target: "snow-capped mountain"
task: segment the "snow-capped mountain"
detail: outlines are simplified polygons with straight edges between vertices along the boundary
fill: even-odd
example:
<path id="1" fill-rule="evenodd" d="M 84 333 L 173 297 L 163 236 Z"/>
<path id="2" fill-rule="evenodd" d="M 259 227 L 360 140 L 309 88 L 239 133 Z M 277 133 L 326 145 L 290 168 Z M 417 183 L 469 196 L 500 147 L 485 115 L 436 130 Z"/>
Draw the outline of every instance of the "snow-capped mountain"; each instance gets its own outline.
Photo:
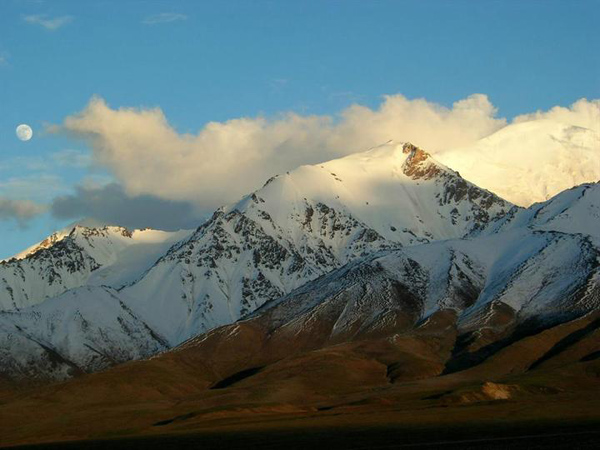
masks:
<path id="1" fill-rule="evenodd" d="M 168 250 L 171 245 L 189 235 L 192 231 L 168 232 L 147 229 L 131 231 L 123 227 L 111 226 L 85 226 L 77 224 L 56 232 L 46 239 L 12 258 L 0 262 L 0 310 L 16 310 L 40 303 L 47 299 L 58 295 L 70 289 L 86 285 L 94 286 L 103 285 L 117 288 L 137 278 Z"/>
<path id="2" fill-rule="evenodd" d="M 562 361 L 583 361 L 597 357 L 599 346 L 596 338 L 600 305 L 600 227 L 590 228 L 586 224 L 597 219 L 600 184 L 590 184 L 575 188 L 521 213 L 522 217 L 547 216 L 541 221 L 524 220 L 502 230 L 490 228 L 475 238 L 447 240 L 387 251 L 352 262 L 260 308 L 244 320 L 196 337 L 164 355 L 163 361 L 206 361 L 208 377 L 227 380 L 253 376 L 256 372 L 246 368 L 263 367 L 254 383 L 277 390 L 284 381 L 311 367 L 320 373 L 327 364 L 325 357 L 338 358 L 341 366 L 358 372 L 370 369 L 353 364 L 351 358 L 372 358 L 382 364 L 388 383 L 398 379 L 409 381 L 475 368 L 453 380 L 481 380 L 527 371 L 580 341 L 588 340 L 574 355 L 567 352 Z M 214 348 L 225 348 L 239 358 L 225 361 L 210 356 Z M 570 230 L 565 232 L 566 218 L 570 221 Z M 580 320 L 582 329 L 571 327 Z"/>
<path id="3" fill-rule="evenodd" d="M 188 239 L 175 246 L 141 279 L 122 291 L 132 301 L 131 308 L 143 315 L 149 324 L 174 345 L 198 333 L 239 319 L 268 301 L 286 294 L 309 281 L 351 261 L 382 250 L 464 236 L 483 227 L 490 221 L 503 215 L 512 206 L 498 197 L 468 182 L 414 145 L 389 143 L 366 152 L 314 166 L 304 166 L 268 181 L 263 188 L 243 198 L 239 203 L 220 209 Z"/>
<path id="4" fill-rule="evenodd" d="M 461 350 L 470 354 L 496 342 L 504 342 L 512 336 L 528 335 L 559 323 L 575 319 L 600 308 L 600 227 L 589 227 L 589 223 L 597 223 L 600 203 L 600 184 L 587 184 L 564 192 L 549 201 L 498 219 L 473 237 L 444 240 L 384 250 L 360 257 L 259 307 L 242 321 L 259 330 L 269 342 L 265 351 L 272 358 L 275 352 L 302 351 L 359 339 L 391 337 L 421 329 L 428 323 L 453 318 L 445 327 L 454 327 L 464 343 Z M 163 335 L 164 325 L 158 325 L 152 297 L 148 297 L 145 311 L 129 288 L 117 291 L 104 287 L 81 287 L 25 310 L 0 313 L 0 362 L 5 375 L 61 379 L 78 373 L 97 370 L 126 360 L 149 356 L 173 346 L 172 335 Z M 216 332 L 224 342 L 238 339 L 235 325 Z M 193 345 L 214 334 L 200 334 L 183 346 Z M 165 323 L 173 325 L 173 317 L 165 317 Z M 182 249 L 174 246 L 168 254 L 176 253 Z"/>
<path id="5" fill-rule="evenodd" d="M 564 190 L 583 183 L 600 181 L 600 133 L 594 130 L 545 119 L 539 119 L 509 125 L 468 147 L 452 149 L 435 154 L 436 159 L 458 171 L 467 179 L 479 186 L 489 190 L 512 203 L 522 206 L 528 206 L 536 202 L 543 202 Z"/>
<path id="6" fill-rule="evenodd" d="M 76 228 L 31 253 L 4 263 L 2 268 L 9 273 L 25 274 L 9 278 L 13 294 L 19 288 L 28 295 L 21 297 L 32 303 L 43 301 L 44 296 L 60 295 L 31 308 L 2 315 L 3 342 L 14 342 L 24 339 L 39 352 L 26 352 L 6 366 L 24 373 L 41 358 L 57 359 L 49 349 L 82 370 L 91 370 L 125 359 L 123 351 L 134 358 L 150 354 L 163 346 L 173 346 L 199 333 L 236 320 L 263 305 L 347 263 L 379 252 L 442 239 L 459 238 L 485 228 L 492 221 L 503 216 L 512 206 L 498 197 L 468 182 L 414 145 L 389 143 L 366 152 L 315 166 L 304 166 L 268 181 L 263 188 L 245 197 L 237 204 L 218 209 L 210 220 L 166 250 L 179 235 L 158 235 L 156 231 L 132 232 L 119 228 Z M 120 352 L 96 330 L 122 329 L 111 333 L 123 341 Z M 88 309 L 95 303 L 88 298 L 98 299 L 97 322 Z M 61 326 L 65 316 L 78 318 L 71 327 Z M 142 244 L 148 240 L 158 243 L 153 254 Z M 134 325 L 126 325 L 122 314 L 129 314 L 136 319 Z M 57 273 L 57 268 L 63 271 L 49 283 L 45 273 Z M 66 373 L 59 364 L 52 376 L 61 377 Z M 164 255 L 152 266 L 152 260 L 160 250 Z M 68 264 L 72 255 L 81 264 Z M 28 284 L 31 277 L 42 285 Z M 45 334 L 37 329 L 55 331 Z M 153 238 L 143 239 L 149 232 Z"/>
<path id="7" fill-rule="evenodd" d="M 268 303 L 250 316 L 268 322 L 272 328 L 291 327 L 290 333 L 311 335 L 317 329 L 328 332 L 322 339 L 350 338 L 354 334 L 374 333 L 384 328 L 410 327 L 440 311 L 450 310 L 458 315 L 459 332 L 489 328 L 501 333 L 527 321 L 552 322 L 567 320 L 600 309 L 600 227 L 590 228 L 587 224 L 594 221 L 599 225 L 600 184 L 580 186 L 562 194 L 544 204 L 538 204 L 518 215 L 531 218 L 544 209 L 550 214 L 545 219 L 535 222 L 523 219 L 517 227 L 517 219 L 504 230 L 489 230 L 476 238 L 441 241 L 389 251 L 351 263 L 295 291 L 289 295 Z M 569 232 L 565 231 L 565 217 L 570 217 Z M 586 205 L 581 203 L 582 197 L 587 197 Z M 504 225 L 513 221 L 500 219 Z"/>
<path id="8" fill-rule="evenodd" d="M 236 204 L 221 208 L 194 232 L 166 233 L 150 230 L 130 232 L 120 227 L 75 227 L 0 265 L 5 285 L 20 293 L 21 303 L 9 303 L 10 311 L 0 312 L 0 365 L 5 376 L 59 379 L 163 351 L 199 334 L 246 317 L 303 342 L 335 342 L 411 327 L 445 311 L 456 315 L 460 333 L 473 333 L 488 343 L 531 322 L 555 322 L 580 316 L 599 307 L 600 226 L 600 184 L 585 184 L 566 191 L 548 201 L 523 210 L 470 183 L 414 145 L 389 143 L 366 152 L 315 166 L 305 166 L 274 178 Z M 23 309 L 26 300 L 37 304 Z"/>

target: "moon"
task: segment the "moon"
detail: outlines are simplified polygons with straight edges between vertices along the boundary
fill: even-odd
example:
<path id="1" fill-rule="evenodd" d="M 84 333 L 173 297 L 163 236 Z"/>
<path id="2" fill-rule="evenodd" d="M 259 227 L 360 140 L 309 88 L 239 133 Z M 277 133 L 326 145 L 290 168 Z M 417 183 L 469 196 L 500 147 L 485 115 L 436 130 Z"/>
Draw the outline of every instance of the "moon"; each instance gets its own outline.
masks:
<path id="1" fill-rule="evenodd" d="M 16 134 L 18 138 L 22 141 L 27 141 L 31 139 L 33 135 L 33 131 L 31 127 L 29 125 L 25 124 L 21 124 L 17 126 L 16 130 Z"/>

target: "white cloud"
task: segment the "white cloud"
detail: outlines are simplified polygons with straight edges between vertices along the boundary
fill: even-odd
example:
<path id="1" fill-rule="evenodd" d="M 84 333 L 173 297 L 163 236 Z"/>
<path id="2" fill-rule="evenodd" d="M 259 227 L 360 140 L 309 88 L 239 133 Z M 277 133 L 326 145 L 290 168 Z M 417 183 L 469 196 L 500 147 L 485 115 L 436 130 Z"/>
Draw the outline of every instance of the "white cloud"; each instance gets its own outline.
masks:
<path id="1" fill-rule="evenodd" d="M 150 194 L 168 200 L 187 201 L 210 208 L 229 202 L 258 187 L 273 174 L 284 172 L 303 164 L 316 163 L 366 149 L 391 139 L 409 140 L 431 151 L 468 144 L 504 126 L 507 121 L 493 117 L 496 111 L 485 95 L 475 94 L 447 108 L 422 99 L 410 100 L 400 95 L 386 96 L 377 110 L 354 104 L 337 116 L 302 116 L 291 112 L 270 120 L 262 117 L 233 119 L 222 123 L 210 122 L 196 134 L 180 134 L 171 127 L 160 109 L 111 108 L 100 98 L 93 98 L 84 110 L 66 118 L 61 126 L 50 128 L 55 132 L 65 132 L 89 142 L 95 163 L 109 168 L 130 195 Z"/>
<path id="2" fill-rule="evenodd" d="M 110 108 L 101 98 L 94 97 L 84 110 L 65 119 L 62 125 L 51 127 L 49 131 L 65 133 L 85 141 L 91 146 L 94 163 L 109 169 L 129 196 L 151 195 L 165 200 L 186 201 L 201 209 L 211 209 L 236 200 L 243 195 L 258 188 L 272 175 L 285 172 L 303 164 L 313 164 L 367 149 L 390 140 L 410 141 L 434 153 L 447 149 L 467 146 L 505 126 L 506 119 L 496 117 L 496 109 L 485 95 L 475 94 L 446 107 L 421 99 L 410 100 L 401 95 L 386 96 L 379 107 L 374 109 L 356 104 L 345 109 L 335 116 L 300 115 L 291 112 L 271 119 L 262 117 L 233 119 L 225 122 L 210 122 L 195 134 L 180 134 L 169 124 L 161 109 Z M 580 100 L 569 108 L 559 108 L 516 118 L 520 121 L 544 117 L 592 127 L 599 101 Z"/>
<path id="3" fill-rule="evenodd" d="M 538 111 L 534 113 L 517 116 L 513 121 L 517 123 L 538 119 L 546 119 L 569 124 L 585 128 L 591 129 L 600 133 L 600 99 L 593 100 L 581 99 L 569 107 L 556 106 L 547 111 Z"/>
<path id="4" fill-rule="evenodd" d="M 75 17 L 68 15 L 56 17 L 51 18 L 44 14 L 39 15 L 28 15 L 23 17 L 24 21 L 30 24 L 37 25 L 41 26 L 47 30 L 54 31 L 73 21 Z"/>
<path id="5" fill-rule="evenodd" d="M 17 200 L 1 197 L 0 198 L 0 220 L 16 220 L 22 227 L 31 219 L 38 215 L 43 213 L 47 210 L 46 206 L 38 204 L 28 200 Z"/>
<path id="6" fill-rule="evenodd" d="M 145 18 L 141 23 L 148 25 L 153 25 L 163 23 L 168 23 L 178 21 L 186 20 L 187 16 L 183 14 L 177 13 L 159 13 L 161 14 L 152 15 Z"/>

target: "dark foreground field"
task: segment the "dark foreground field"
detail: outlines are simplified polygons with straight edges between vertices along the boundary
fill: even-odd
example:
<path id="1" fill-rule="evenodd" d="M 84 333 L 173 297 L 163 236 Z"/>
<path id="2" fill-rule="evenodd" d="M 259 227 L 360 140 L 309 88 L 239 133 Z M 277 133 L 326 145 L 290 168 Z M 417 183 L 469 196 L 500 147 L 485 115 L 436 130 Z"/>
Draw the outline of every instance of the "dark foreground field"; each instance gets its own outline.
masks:
<path id="1" fill-rule="evenodd" d="M 414 448 L 433 449 L 437 448 L 454 449 L 597 449 L 600 436 L 600 423 L 565 424 L 553 423 L 551 424 L 526 424 L 494 427 L 486 426 L 478 426 L 454 428 L 417 428 L 409 429 L 397 426 L 347 428 L 349 427 L 324 428 L 250 431 L 242 432 L 211 432 L 138 438 L 84 441 L 17 447 L 24 449 L 73 449 L 77 448 L 96 449 L 231 449 L 310 449 L 325 448 L 329 450 L 346 449 L 377 449 Z"/>

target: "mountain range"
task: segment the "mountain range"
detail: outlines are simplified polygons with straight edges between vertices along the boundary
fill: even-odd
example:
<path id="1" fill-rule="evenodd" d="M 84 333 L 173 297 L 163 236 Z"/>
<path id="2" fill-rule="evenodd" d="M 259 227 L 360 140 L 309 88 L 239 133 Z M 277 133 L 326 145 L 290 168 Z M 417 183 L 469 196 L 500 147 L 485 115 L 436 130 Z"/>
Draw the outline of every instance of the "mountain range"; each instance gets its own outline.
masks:
<path id="1" fill-rule="evenodd" d="M 426 319 L 438 309 L 450 308 L 461 313 L 460 322 L 481 328 L 483 319 L 492 320 L 497 305 L 507 305 L 513 315 L 521 317 L 528 311 L 545 310 L 549 316 L 551 303 L 575 295 L 575 290 L 594 291 L 586 284 L 594 280 L 595 245 L 582 235 L 594 232 L 597 215 L 597 189 L 592 184 L 578 187 L 593 200 L 584 208 L 571 190 L 549 201 L 523 209 L 470 182 L 415 145 L 391 142 L 364 152 L 313 166 L 304 166 L 268 180 L 262 188 L 219 210 L 197 229 L 170 233 L 156 230 L 133 230 L 83 221 L 65 229 L 0 264 L 0 355 L 4 376 L 11 378 L 62 379 L 164 351 L 202 333 L 251 315 L 304 290 L 320 286 L 324 279 L 352 267 L 372 271 L 372 265 L 391 267 L 384 286 L 374 288 L 376 293 L 384 289 L 393 304 L 392 286 L 402 285 L 416 299 L 411 318 Z M 481 172 L 490 174 L 490 155 L 499 145 L 512 151 L 516 139 L 504 130 L 483 141 Z M 380 326 L 389 307 L 398 315 L 397 306 L 368 301 L 371 326 Z M 515 125 L 519 136 L 530 136 L 534 128 L 539 140 L 548 139 L 548 123 Z M 563 264 L 585 264 L 580 273 L 555 277 Z M 597 306 L 586 297 L 554 308 L 564 315 L 582 301 Z M 589 139 L 589 130 L 572 129 L 575 141 Z M 539 222 L 555 204 L 561 204 L 560 214 Z M 570 131 L 555 124 L 551 130 L 556 134 Z M 507 189 L 521 190 L 521 177 Z M 560 222 L 565 230 L 554 229 L 547 224 Z M 533 283 L 528 273 L 539 275 L 538 284 Z M 446 160 L 453 160 L 452 152 L 441 155 Z M 567 214 L 572 208 L 578 209 L 574 218 Z M 515 303 L 516 291 L 523 297 Z"/>
<path id="2" fill-rule="evenodd" d="M 543 202 L 565 190 L 581 183 L 600 180 L 600 133 L 595 130 L 547 119 L 538 119 L 511 124 L 467 147 L 461 147 L 439 152 L 435 155 L 441 162 L 458 171 L 468 180 L 486 189 L 515 204 L 526 207 L 538 202 Z"/>
<path id="3" fill-rule="evenodd" d="M 53 236 L 0 266 L 0 279 L 3 285 L 0 337 L 5 373 L 32 374 L 30 369 L 59 378 L 75 373 L 92 371 L 169 348 L 214 327 L 236 321 L 264 305 L 349 262 L 383 251 L 445 239 L 463 237 L 479 230 L 508 211 L 511 205 L 493 194 L 471 184 L 414 145 L 389 143 L 366 152 L 315 166 L 306 166 L 268 181 L 265 186 L 235 204 L 220 209 L 194 232 L 169 233 L 151 230 L 130 231 L 121 227 L 88 227 L 77 225 Z"/>
<path id="4" fill-rule="evenodd" d="M 430 407 L 472 404 L 562 392 L 566 378 L 588 388 L 599 383 L 600 322 L 600 188 L 593 131 L 542 121 L 510 126 L 482 141 L 478 148 L 431 155 L 413 144 L 390 142 L 367 151 L 317 165 L 303 166 L 267 180 L 263 187 L 218 210 L 196 229 L 179 231 L 137 230 L 85 221 L 69 226 L 0 264 L 0 398 L 10 395 L 0 410 L 13 418 L 14 431 L 6 439 L 16 442 L 37 426 L 51 437 L 55 423 L 49 412 L 54 404 L 82 414 L 73 418 L 73 428 L 96 430 L 73 435 L 86 437 L 120 427 L 115 421 L 90 426 L 81 392 L 94 396 L 116 421 L 133 421 L 136 433 L 152 432 L 154 425 L 138 417 L 173 414 L 171 422 L 200 425 L 218 404 L 227 415 L 279 414 L 283 411 L 310 413 L 359 405 L 372 412 L 420 394 Z M 36 390 L 38 422 L 19 423 L 18 414 L 32 400 L 3 393 L 32 387 Z M 528 146 L 546 148 L 554 168 L 541 180 Z M 125 398 L 146 412 L 130 416 L 117 410 Z M 589 181 L 572 187 L 572 181 Z"/>

